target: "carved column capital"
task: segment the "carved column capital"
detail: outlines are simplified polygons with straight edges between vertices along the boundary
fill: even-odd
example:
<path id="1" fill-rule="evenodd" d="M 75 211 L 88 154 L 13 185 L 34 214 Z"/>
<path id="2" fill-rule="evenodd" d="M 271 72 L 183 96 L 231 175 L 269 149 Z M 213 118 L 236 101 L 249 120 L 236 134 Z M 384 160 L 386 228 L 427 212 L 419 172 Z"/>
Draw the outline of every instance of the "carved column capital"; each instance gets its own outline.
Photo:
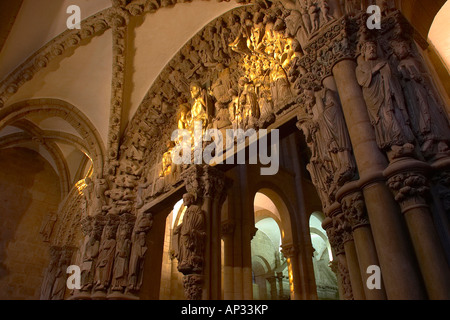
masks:
<path id="1" fill-rule="evenodd" d="M 344 212 L 346 219 L 350 224 L 352 229 L 354 230 L 360 227 L 365 226 L 370 224 L 366 211 L 364 199 L 362 192 L 358 191 L 344 197 L 341 202 L 343 212 Z"/>
<path id="2" fill-rule="evenodd" d="M 401 205 L 402 213 L 404 213 L 411 209 L 422 207 L 428 208 L 426 197 L 429 192 L 429 182 L 426 176 L 427 171 L 430 169 L 429 165 L 423 162 L 410 158 L 407 158 L 391 163 L 389 167 L 384 171 L 384 175 L 388 178 L 387 184 L 393 193 L 397 202 Z"/>
<path id="3" fill-rule="evenodd" d="M 234 234 L 235 226 L 236 225 L 234 221 L 232 220 L 228 220 L 221 223 L 221 231 L 222 237 L 229 236 Z"/>
<path id="4" fill-rule="evenodd" d="M 352 17 L 344 16 L 321 30 L 319 36 L 313 41 L 308 44 L 303 50 L 305 54 L 298 62 L 301 69 L 306 70 L 306 74 L 301 77 L 296 85 L 305 88 L 313 83 L 320 88 L 322 80 L 332 75 L 332 70 L 335 64 L 340 61 L 346 59 L 354 59 L 356 52 L 356 36 L 360 26 L 360 21 Z"/>
<path id="5" fill-rule="evenodd" d="M 281 247 L 281 251 L 283 255 L 287 258 L 292 258 L 299 253 L 299 251 L 297 245 L 290 243 L 288 244 L 282 244 Z"/>
<path id="6" fill-rule="evenodd" d="M 205 165 L 193 165 L 182 173 L 182 178 L 185 183 L 186 190 L 191 193 L 197 196 L 197 198 L 203 198 L 208 197 L 221 200 L 225 200 L 226 192 L 227 187 L 231 184 L 230 180 L 226 178 L 223 172 L 215 168 Z"/>

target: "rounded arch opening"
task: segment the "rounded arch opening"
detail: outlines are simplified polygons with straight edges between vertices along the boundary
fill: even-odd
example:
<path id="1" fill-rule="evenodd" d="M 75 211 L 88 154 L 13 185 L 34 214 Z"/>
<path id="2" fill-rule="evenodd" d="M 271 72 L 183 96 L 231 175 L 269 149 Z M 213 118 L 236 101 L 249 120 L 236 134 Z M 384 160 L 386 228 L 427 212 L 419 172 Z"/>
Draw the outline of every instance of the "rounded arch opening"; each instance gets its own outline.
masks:
<path id="1" fill-rule="evenodd" d="M 322 227 L 322 223 L 325 218 L 324 213 L 315 211 L 311 214 L 309 220 L 310 235 L 313 248 L 313 253 L 312 262 L 313 260 L 314 273 L 317 291 L 318 300 L 339 300 L 339 293 L 336 274 L 334 272 L 331 268 L 334 260 L 332 250 L 326 232 Z"/>
<path id="2" fill-rule="evenodd" d="M 253 203 L 255 224 L 256 232 L 251 242 L 252 261 L 253 299 L 258 300 L 286 300 L 290 298 L 291 294 L 290 289 L 291 287 L 289 273 L 288 262 L 281 251 L 282 244 L 292 243 L 292 233 L 290 223 L 290 217 L 288 208 L 281 196 L 275 191 L 266 187 L 258 190 L 255 194 Z"/>

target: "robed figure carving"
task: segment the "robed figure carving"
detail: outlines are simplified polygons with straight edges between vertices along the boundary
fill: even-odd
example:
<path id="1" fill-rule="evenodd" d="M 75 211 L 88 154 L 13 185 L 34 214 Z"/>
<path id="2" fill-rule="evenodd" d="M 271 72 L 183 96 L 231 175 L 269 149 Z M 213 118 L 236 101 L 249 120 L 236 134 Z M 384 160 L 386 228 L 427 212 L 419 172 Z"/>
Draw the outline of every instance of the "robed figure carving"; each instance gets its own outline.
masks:
<path id="1" fill-rule="evenodd" d="M 44 278 L 42 283 L 41 290 L 40 300 L 50 300 L 52 296 L 52 292 L 53 286 L 57 277 L 58 271 L 59 262 L 61 255 L 61 248 L 57 247 L 50 247 L 50 261 L 49 265 L 46 270 Z"/>
<path id="2" fill-rule="evenodd" d="M 95 223 L 94 218 L 87 216 L 82 222 L 82 229 L 85 236 L 82 248 L 81 283 L 81 291 L 88 291 L 92 288 L 94 275 L 94 262 L 97 257 L 99 253 L 101 233 L 102 230 L 99 224 Z"/>
<path id="3" fill-rule="evenodd" d="M 411 121 L 411 126 L 420 143 L 422 152 L 426 158 L 431 157 L 437 154 L 447 154 L 450 140 L 450 129 L 448 119 L 443 107 L 442 103 L 429 75 L 424 68 L 423 64 L 417 58 L 412 55 L 409 43 L 405 41 L 396 41 L 392 43 L 395 56 L 399 59 L 398 69 L 405 94 L 408 110 Z"/>
<path id="4" fill-rule="evenodd" d="M 319 95 L 320 99 L 317 99 L 317 105 L 319 109 L 319 116 L 318 123 L 321 137 L 324 141 L 326 150 L 330 156 L 333 164 L 337 172 L 334 173 L 334 183 L 341 186 L 348 181 L 354 176 L 356 164 L 352 155 L 352 147 L 346 124 L 337 92 L 335 92 L 329 89 L 324 89 Z"/>
<path id="5" fill-rule="evenodd" d="M 117 225 L 111 224 L 105 225 L 105 230 L 103 238 L 101 242 L 98 259 L 96 264 L 95 283 L 94 291 L 95 290 L 103 291 L 107 289 L 110 283 L 111 279 L 113 265 L 116 246 L 116 240 L 115 238 L 117 229 Z"/>
<path id="6" fill-rule="evenodd" d="M 371 122 L 375 130 L 376 138 L 379 148 L 386 152 L 393 151 L 392 156 L 393 158 L 401 156 L 406 152 L 410 152 L 412 147 L 411 142 L 415 139 L 408 125 L 409 119 L 401 86 L 393 73 L 387 60 L 378 57 L 377 48 L 377 43 L 368 41 L 363 44 L 361 51 L 362 55 L 359 60 L 356 72 L 358 83 L 362 86 L 364 97 Z"/>
<path id="7" fill-rule="evenodd" d="M 113 271 L 112 290 L 122 292 L 127 286 L 128 275 L 129 269 L 129 261 L 131 253 L 131 248 L 132 244 L 131 239 L 132 229 L 134 225 L 134 222 L 131 217 L 134 217 L 130 214 L 126 214 L 121 216 L 121 221 L 117 233 L 117 239 Z"/>
<path id="8" fill-rule="evenodd" d="M 151 213 L 143 213 L 137 221 L 133 233 L 132 246 L 130 259 L 129 270 L 128 284 L 127 291 L 138 291 L 142 285 L 143 277 L 145 255 L 148 248 L 146 244 L 146 238 L 147 234 L 152 227 L 153 223 L 153 217 Z"/>
<path id="9" fill-rule="evenodd" d="M 178 247 L 175 253 L 175 256 L 178 260 L 178 270 L 185 275 L 194 274 L 201 274 L 203 269 L 203 260 L 205 240 L 206 235 L 205 228 L 205 218 L 201 207 L 196 204 L 196 200 L 193 194 L 188 193 L 183 196 L 183 204 L 187 208 L 184 214 L 182 223 L 175 228 L 174 235 L 177 236 Z"/>

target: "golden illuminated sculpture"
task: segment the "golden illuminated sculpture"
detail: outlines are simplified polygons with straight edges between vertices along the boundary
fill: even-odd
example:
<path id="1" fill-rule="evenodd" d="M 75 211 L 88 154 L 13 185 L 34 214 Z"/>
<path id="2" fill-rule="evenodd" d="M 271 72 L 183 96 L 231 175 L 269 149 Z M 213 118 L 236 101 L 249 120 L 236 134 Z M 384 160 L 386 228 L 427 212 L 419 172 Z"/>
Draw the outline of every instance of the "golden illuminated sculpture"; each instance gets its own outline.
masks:
<path id="1" fill-rule="evenodd" d="M 208 107 L 207 103 L 206 92 L 202 88 L 197 82 L 192 82 L 190 88 L 191 96 L 194 101 L 191 110 L 192 123 L 198 121 L 202 121 L 202 127 L 205 128 L 207 127 L 209 121 L 208 112 L 207 114 Z"/>

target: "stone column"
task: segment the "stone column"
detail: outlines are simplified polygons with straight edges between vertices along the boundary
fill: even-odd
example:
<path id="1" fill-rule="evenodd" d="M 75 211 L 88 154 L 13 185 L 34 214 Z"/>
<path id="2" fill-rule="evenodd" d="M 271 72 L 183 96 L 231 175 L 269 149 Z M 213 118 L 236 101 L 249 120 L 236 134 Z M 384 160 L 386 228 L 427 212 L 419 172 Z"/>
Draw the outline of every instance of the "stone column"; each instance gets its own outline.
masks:
<path id="1" fill-rule="evenodd" d="M 272 276 L 267 277 L 266 279 L 269 283 L 270 287 L 270 299 L 273 300 L 278 300 L 277 293 L 277 285 L 276 283 L 277 277 L 276 277 L 272 275 Z"/>
<path id="2" fill-rule="evenodd" d="M 433 162 L 431 165 L 433 171 L 432 176 L 432 184 L 430 192 L 433 198 L 433 219 L 445 251 L 448 264 L 450 264 L 450 157 Z"/>
<path id="3" fill-rule="evenodd" d="M 299 259 L 299 250 L 297 245 L 291 244 L 284 244 L 281 246 L 282 250 L 281 251 L 287 260 L 288 266 L 289 278 L 291 297 L 292 300 L 301 300 L 301 284 L 300 280 Z"/>
<path id="4" fill-rule="evenodd" d="M 383 300 L 387 299 L 383 283 L 381 289 L 370 290 L 366 285 L 367 277 L 367 268 L 372 265 L 380 266 L 368 218 L 366 214 L 363 195 L 355 185 L 353 182 L 347 185 L 338 192 L 338 197 L 342 205 L 342 210 L 344 211 L 346 219 L 349 223 L 352 229 L 352 234 L 358 259 L 360 272 L 366 300 Z"/>
<path id="5" fill-rule="evenodd" d="M 366 207 L 371 224 L 375 243 L 385 284 L 386 292 L 389 299 L 422 299 L 426 298 L 420 274 L 416 266 L 417 264 L 407 234 L 404 229 L 404 224 L 399 215 L 399 207 L 386 184 L 382 172 L 387 166 L 387 160 L 378 148 L 373 128 L 371 124 L 362 92 L 355 75 L 356 63 L 352 60 L 341 60 L 334 66 L 333 73 L 341 100 L 343 110 L 360 176 L 360 185 L 366 201 Z"/>
<path id="6" fill-rule="evenodd" d="M 185 291 L 200 290 L 201 286 L 201 298 L 204 300 L 217 300 L 221 299 L 221 225 L 221 207 L 225 198 L 227 184 L 229 183 L 222 171 L 206 165 L 195 165 L 183 172 L 182 177 L 185 183 L 186 189 L 190 194 L 196 195 L 199 206 L 200 204 L 204 215 L 206 236 L 204 248 L 203 263 L 203 268 L 202 273 L 196 274 L 190 282 L 189 278 L 185 280 Z"/>
<path id="7" fill-rule="evenodd" d="M 234 243 L 233 239 L 235 224 L 233 221 L 226 221 L 222 223 L 222 227 L 221 232 L 224 245 L 223 278 L 223 286 L 224 300 L 232 300 L 234 297 L 234 255 Z"/>
<path id="8" fill-rule="evenodd" d="M 450 270 L 446 260 L 444 252 L 433 223 L 428 205 L 425 199 L 429 191 L 428 182 L 425 174 L 430 168 L 428 164 L 411 158 L 401 158 L 391 163 L 384 173 L 388 178 L 388 183 L 401 207 L 405 219 L 407 224 L 425 284 L 430 299 L 437 300 L 443 299 L 447 300 L 450 299 Z"/>
<path id="9" fill-rule="evenodd" d="M 341 243 L 336 246 L 343 246 L 346 259 L 347 267 L 350 279 L 353 296 L 353 299 L 358 300 L 365 300 L 364 287 L 361 276 L 358 259 L 352 233 L 351 227 L 344 214 L 341 209 L 341 206 L 336 202 L 331 209 L 328 216 L 332 219 L 334 228 L 334 237 L 335 241 L 340 239 Z"/>
<path id="10" fill-rule="evenodd" d="M 342 239 L 342 232 L 338 232 L 336 224 L 329 216 L 323 220 L 322 226 L 326 231 L 329 240 L 334 252 L 337 269 L 338 279 L 340 281 L 339 286 L 340 296 L 342 300 L 353 300 L 352 286 L 349 273 L 345 251 Z"/>

